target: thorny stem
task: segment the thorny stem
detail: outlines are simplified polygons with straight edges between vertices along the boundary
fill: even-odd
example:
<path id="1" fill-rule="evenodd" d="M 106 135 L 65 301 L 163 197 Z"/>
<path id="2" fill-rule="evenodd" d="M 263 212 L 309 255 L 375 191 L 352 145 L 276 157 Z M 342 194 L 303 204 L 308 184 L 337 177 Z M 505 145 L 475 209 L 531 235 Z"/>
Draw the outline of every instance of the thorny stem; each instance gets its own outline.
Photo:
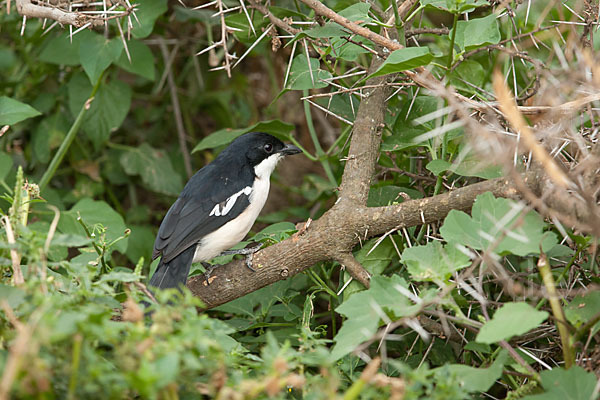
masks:
<path id="1" fill-rule="evenodd" d="M 100 75 L 91 92 L 88 98 L 81 107 L 80 111 L 62 143 L 47 169 L 39 182 L 40 192 L 45 188 L 54 175 L 58 167 L 62 161 L 65 155 L 76 136 L 77 133 L 83 121 L 85 114 L 89 110 L 91 103 L 99 88 L 104 75 L 104 70 Z"/>

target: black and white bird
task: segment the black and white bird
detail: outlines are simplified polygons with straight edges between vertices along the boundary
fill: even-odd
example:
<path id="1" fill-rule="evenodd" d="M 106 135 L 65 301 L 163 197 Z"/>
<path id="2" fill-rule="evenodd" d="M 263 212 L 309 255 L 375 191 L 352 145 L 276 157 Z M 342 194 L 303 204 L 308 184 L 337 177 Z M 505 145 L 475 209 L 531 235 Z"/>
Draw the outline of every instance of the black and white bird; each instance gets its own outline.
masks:
<path id="1" fill-rule="evenodd" d="M 300 149 L 293 145 L 287 145 L 269 134 L 258 132 L 251 132 L 238 137 L 209 164 L 198 171 L 188 182 L 177 200 L 170 208 L 161 224 L 154 244 L 153 259 L 162 256 L 157 268 L 150 281 L 151 286 L 159 288 L 179 288 L 185 284 L 192 263 L 210 260 L 241 241 L 249 231 L 263 207 L 268 196 L 270 185 L 270 176 L 279 161 L 285 156 L 300 153 Z M 232 251 L 228 254 L 248 254 L 243 250 L 238 252 Z"/>

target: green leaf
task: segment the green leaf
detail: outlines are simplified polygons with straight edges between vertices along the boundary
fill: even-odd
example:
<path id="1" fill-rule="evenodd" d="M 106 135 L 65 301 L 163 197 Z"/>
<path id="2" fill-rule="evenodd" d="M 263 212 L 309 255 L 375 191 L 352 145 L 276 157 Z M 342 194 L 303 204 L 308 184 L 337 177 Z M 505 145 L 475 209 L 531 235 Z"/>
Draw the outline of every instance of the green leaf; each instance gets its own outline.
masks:
<path id="1" fill-rule="evenodd" d="M 68 211 L 61 213 L 61 217 L 59 221 L 58 228 L 59 231 L 66 234 L 74 234 L 80 236 L 88 236 L 77 220 L 79 212 L 84 222 L 87 226 L 92 228 L 96 225 L 101 225 L 107 228 L 106 235 L 106 241 L 111 242 L 124 234 L 126 227 L 123 218 L 106 203 L 103 201 L 97 201 L 86 198 L 78 202 Z M 124 253 L 127 247 L 128 239 L 124 238 L 115 244 L 113 249 L 118 251 Z"/>
<path id="2" fill-rule="evenodd" d="M 324 88 L 330 85 L 322 80 L 332 78 L 331 72 L 319 69 L 320 64 L 318 59 L 310 58 L 310 68 L 306 55 L 300 54 L 294 58 L 289 75 L 287 88 L 291 90 L 298 90 Z"/>
<path id="3" fill-rule="evenodd" d="M 5 125 L 13 125 L 24 120 L 40 115 L 42 114 L 32 107 L 26 104 L 11 98 L 4 96 L 0 96 L 0 126 Z"/>
<path id="4" fill-rule="evenodd" d="M 140 175 L 144 183 L 153 191 L 170 195 L 178 195 L 183 187 L 182 179 L 173 168 L 170 160 L 164 152 L 153 148 L 145 142 L 140 146 L 124 152 L 120 158 L 120 163 L 124 170 L 129 175 Z"/>
<path id="5" fill-rule="evenodd" d="M 22 304 L 25 300 L 26 296 L 26 292 L 19 288 L 12 286 L 0 284 L 0 301 L 6 301 L 11 308 L 15 308 Z"/>
<path id="6" fill-rule="evenodd" d="M 137 263 L 140 257 L 144 257 L 147 263 L 151 259 L 152 251 L 152 246 L 148 244 L 155 242 L 156 231 L 147 226 L 137 225 L 130 226 L 131 232 L 126 254 L 129 260 L 133 263 Z"/>
<path id="7" fill-rule="evenodd" d="M 44 62 L 60 65 L 73 66 L 80 65 L 80 60 L 79 51 L 81 42 L 89 40 L 95 33 L 88 30 L 84 30 L 71 37 L 68 32 L 55 36 L 46 41 L 45 45 L 40 54 L 39 59 Z"/>
<path id="8" fill-rule="evenodd" d="M 370 289 L 356 294 L 341 304 L 335 311 L 347 317 L 341 328 L 334 339 L 335 345 L 331 353 L 332 360 L 337 360 L 352 351 L 363 342 L 371 338 L 379 326 L 383 313 L 395 319 L 412 314 L 418 306 L 413 305 L 396 287 L 401 286 L 407 288 L 407 284 L 399 275 L 394 275 L 390 278 L 382 276 L 372 276 Z"/>
<path id="9" fill-rule="evenodd" d="M 110 137 L 108 136 L 121 125 L 129 111 L 131 103 L 131 90 L 130 86 L 118 80 L 114 80 L 107 84 L 101 85 L 84 118 L 82 128 L 97 149 Z M 72 77 L 67 86 L 69 98 L 69 108 L 74 117 L 77 115 L 93 89 L 83 74 L 77 74 Z"/>
<path id="10" fill-rule="evenodd" d="M 371 74 L 368 78 L 404 71 L 426 65 L 434 58 L 427 47 L 410 47 L 393 51 L 375 73 Z"/>
<path id="11" fill-rule="evenodd" d="M 502 176 L 502 166 L 485 166 L 481 160 L 471 153 L 462 159 L 458 165 L 447 161 L 438 159 L 430 161 L 427 165 L 426 168 L 431 171 L 434 175 L 438 176 L 446 171 L 451 171 L 462 176 L 471 176 L 480 177 L 484 179 L 493 179 Z"/>
<path id="12" fill-rule="evenodd" d="M 542 218 L 534 211 L 529 211 L 526 215 L 522 216 L 523 220 L 517 227 L 512 227 L 517 218 L 521 218 L 518 203 L 511 200 L 500 198 L 496 199 L 491 193 L 487 192 L 478 196 L 473 204 L 472 217 L 461 211 L 453 210 L 448 214 L 440 231 L 446 241 L 462 244 L 478 250 L 486 250 L 501 235 L 505 236 L 495 248 L 495 252 L 501 255 L 512 254 L 523 256 L 530 254 L 539 254 L 541 245 L 544 252 L 548 251 L 557 244 L 557 236 L 551 232 L 544 232 L 545 224 Z M 504 231 L 510 229 L 509 234 Z"/>
<path id="13" fill-rule="evenodd" d="M 3 181 L 7 176 L 11 170 L 13 166 L 13 161 L 10 155 L 7 154 L 1 151 L 0 152 L 0 181 Z"/>
<path id="14" fill-rule="evenodd" d="M 254 235 L 252 239 L 254 241 L 260 241 L 266 239 L 270 239 L 271 241 L 278 242 L 290 237 L 292 233 L 297 232 L 294 224 L 290 222 L 278 222 L 267 227 L 262 230 Z"/>
<path id="15" fill-rule="evenodd" d="M 50 161 L 50 155 L 52 150 L 59 147 L 69 129 L 70 125 L 65 114 L 61 112 L 57 112 L 41 121 L 33 132 L 32 141 L 33 152 L 38 160 L 43 163 L 46 163 Z"/>
<path id="16" fill-rule="evenodd" d="M 83 68 L 89 78 L 92 85 L 96 83 L 103 71 L 119 58 L 123 49 L 123 43 L 120 37 L 116 37 L 111 40 L 107 40 L 101 35 L 97 34 L 93 34 L 80 41 L 79 49 L 80 61 Z"/>
<path id="17" fill-rule="evenodd" d="M 438 241 L 432 241 L 423 246 L 415 246 L 407 248 L 403 251 L 401 260 L 406 266 L 413 279 L 419 281 L 447 281 L 452 275 L 452 273 L 468 266 L 471 264 L 470 258 L 451 244 L 444 246 Z"/>
<path id="18" fill-rule="evenodd" d="M 468 12 L 473 10 L 479 7 L 485 6 L 489 6 L 489 3 L 485 0 L 421 0 L 421 5 L 427 8 L 432 8 L 459 14 Z"/>
<path id="19" fill-rule="evenodd" d="M 491 366 L 487 368 L 477 368 L 465 365 L 457 364 L 448 365 L 444 367 L 437 368 L 433 370 L 436 375 L 441 373 L 446 374 L 449 372 L 459 378 L 460 383 L 468 392 L 486 392 L 502 375 L 503 371 L 503 367 L 508 358 L 508 354 L 506 350 L 502 350 Z"/>
<path id="20" fill-rule="evenodd" d="M 439 98 L 430 96 L 419 96 L 412 102 L 406 102 L 401 111 L 398 115 L 392 129 L 393 135 L 384 138 L 381 148 L 382 151 L 399 151 L 403 149 L 428 145 L 429 141 L 416 142 L 415 139 L 419 136 L 428 132 L 436 128 L 436 120 L 434 119 L 424 123 L 417 123 L 416 120 L 420 117 L 424 116 L 444 107 L 444 103 Z M 463 131 L 461 127 L 446 132 L 446 137 L 448 141 L 461 135 Z"/>
<path id="21" fill-rule="evenodd" d="M 600 291 L 592 291 L 575 297 L 565 309 L 565 315 L 571 324 L 578 328 L 589 321 L 597 315 L 600 310 Z M 591 328 L 591 334 L 594 335 L 600 330 L 600 321 Z"/>
<path id="22" fill-rule="evenodd" d="M 514 336 L 523 334 L 535 328 L 548 318 L 548 312 L 544 311 L 539 311 L 528 304 L 523 302 L 510 302 L 503 305 L 500 309 L 496 311 L 491 320 L 487 321 L 482 327 L 476 338 L 477 342 L 490 344 L 498 342 L 502 340 L 508 340 Z"/>
<path id="23" fill-rule="evenodd" d="M 134 26 L 131 32 L 134 38 L 138 39 L 142 39 L 148 36 L 152 33 L 156 19 L 167 11 L 167 0 L 145 0 L 139 3 L 136 13 L 139 23 L 135 20 Z"/>
<path id="24" fill-rule="evenodd" d="M 466 51 L 490 44 L 497 44 L 501 39 L 500 33 L 496 17 L 493 13 L 485 17 L 472 19 L 468 21 L 458 21 L 457 26 L 455 42 L 462 50 Z M 452 31 L 451 30 L 448 37 L 452 37 Z"/>
<path id="25" fill-rule="evenodd" d="M 141 76 L 151 81 L 155 81 L 155 59 L 149 47 L 141 41 L 131 40 L 127 42 L 128 49 L 131 57 L 131 63 L 129 60 L 125 51 L 122 52 L 120 58 L 116 61 L 116 65 L 131 73 Z"/>
<path id="26" fill-rule="evenodd" d="M 338 12 L 339 15 L 348 19 L 354 22 L 361 23 L 369 23 L 373 20 L 369 17 L 368 13 L 370 9 L 370 4 L 362 2 L 359 2 L 348 7 Z"/>
<path id="27" fill-rule="evenodd" d="M 404 196 L 408 195 L 410 199 L 422 198 L 423 196 L 421 192 L 411 188 L 400 187 L 392 185 L 385 185 L 387 186 L 375 187 L 370 189 L 367 202 L 367 206 L 370 207 L 384 206 L 401 203 L 405 201 Z"/>
<path id="28" fill-rule="evenodd" d="M 345 39 L 338 39 L 331 41 L 333 53 L 339 58 L 349 61 L 357 61 L 360 55 L 370 52 L 368 50 L 354 43 L 349 42 Z M 374 46 L 372 42 L 366 39 L 358 37 L 354 39 L 355 42 L 364 44 L 362 45 L 369 48 L 373 48 Z"/>
<path id="29" fill-rule="evenodd" d="M 228 128 L 217 131 L 202 139 L 194 148 L 191 153 L 205 149 L 209 149 L 229 144 L 234 139 L 243 134 L 251 132 L 262 132 L 271 134 L 281 139 L 285 140 L 294 129 L 293 125 L 277 120 L 270 120 L 257 123 L 249 127 L 240 129 L 232 129 Z"/>
<path id="30" fill-rule="evenodd" d="M 333 22 L 328 22 L 321 26 L 317 26 L 313 28 L 304 31 L 301 33 L 305 35 L 315 39 L 324 38 L 333 38 L 337 37 L 348 36 L 348 33 L 344 31 L 342 27 L 338 24 Z M 361 4 L 366 4 L 365 2 Z"/>
<path id="31" fill-rule="evenodd" d="M 390 263 L 395 251 L 390 239 L 383 240 L 378 245 L 378 237 L 370 240 L 358 251 L 354 255 L 356 259 L 371 275 L 376 276 L 381 275 L 385 269 Z M 365 287 L 360 283 L 354 280 L 343 290 L 343 295 L 344 301 L 348 300 L 354 293 L 360 292 L 365 290 Z M 347 271 L 343 271 L 343 282 L 346 282 L 351 278 Z"/>
<path id="32" fill-rule="evenodd" d="M 592 397 L 595 392 L 595 388 L 597 384 L 597 379 L 594 373 L 585 371 L 584 369 L 578 366 L 574 366 L 567 370 L 558 367 L 551 370 L 545 370 L 540 373 L 541 383 L 546 392 L 543 394 L 534 395 L 523 397 L 523 400 L 591 400 L 597 396 Z"/>
<path id="33" fill-rule="evenodd" d="M 473 94 L 480 93 L 474 87 L 464 82 L 467 82 L 477 87 L 482 87 L 487 74 L 481 63 L 467 59 L 462 62 L 449 74 L 450 82 L 454 87 L 468 92 Z"/>

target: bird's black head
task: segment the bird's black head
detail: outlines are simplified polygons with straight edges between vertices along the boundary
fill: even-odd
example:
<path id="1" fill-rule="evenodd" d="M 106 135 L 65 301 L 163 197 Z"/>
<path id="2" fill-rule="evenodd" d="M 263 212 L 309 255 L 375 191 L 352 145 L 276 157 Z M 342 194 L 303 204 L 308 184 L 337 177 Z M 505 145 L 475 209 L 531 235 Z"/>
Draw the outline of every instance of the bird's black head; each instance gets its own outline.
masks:
<path id="1" fill-rule="evenodd" d="M 268 178 L 279 160 L 287 155 L 296 154 L 302 152 L 299 148 L 290 144 L 285 144 L 274 136 L 261 132 L 250 132 L 235 139 L 230 145 L 227 150 L 240 154 L 245 154 L 248 162 L 255 170 L 255 174 L 260 177 L 264 175 Z"/>

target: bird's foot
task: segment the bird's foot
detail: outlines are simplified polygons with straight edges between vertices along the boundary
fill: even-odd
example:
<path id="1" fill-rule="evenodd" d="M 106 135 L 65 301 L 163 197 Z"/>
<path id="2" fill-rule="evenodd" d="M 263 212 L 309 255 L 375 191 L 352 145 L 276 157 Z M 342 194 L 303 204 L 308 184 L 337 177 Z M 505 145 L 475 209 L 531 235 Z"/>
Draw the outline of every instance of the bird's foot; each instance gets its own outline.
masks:
<path id="1" fill-rule="evenodd" d="M 245 263 L 246 267 L 250 269 L 251 271 L 256 272 L 256 270 L 252 267 L 252 263 L 253 255 L 262 248 L 262 242 L 257 245 L 252 247 L 234 250 L 228 250 L 221 253 L 220 256 L 229 255 L 245 255 L 246 257 Z"/>
<path id="2" fill-rule="evenodd" d="M 219 266 L 217 265 L 212 265 L 206 262 L 201 262 L 201 265 L 204 267 L 205 271 L 204 276 L 206 284 L 206 285 L 210 285 L 210 281 L 209 279 L 213 270 Z"/>

